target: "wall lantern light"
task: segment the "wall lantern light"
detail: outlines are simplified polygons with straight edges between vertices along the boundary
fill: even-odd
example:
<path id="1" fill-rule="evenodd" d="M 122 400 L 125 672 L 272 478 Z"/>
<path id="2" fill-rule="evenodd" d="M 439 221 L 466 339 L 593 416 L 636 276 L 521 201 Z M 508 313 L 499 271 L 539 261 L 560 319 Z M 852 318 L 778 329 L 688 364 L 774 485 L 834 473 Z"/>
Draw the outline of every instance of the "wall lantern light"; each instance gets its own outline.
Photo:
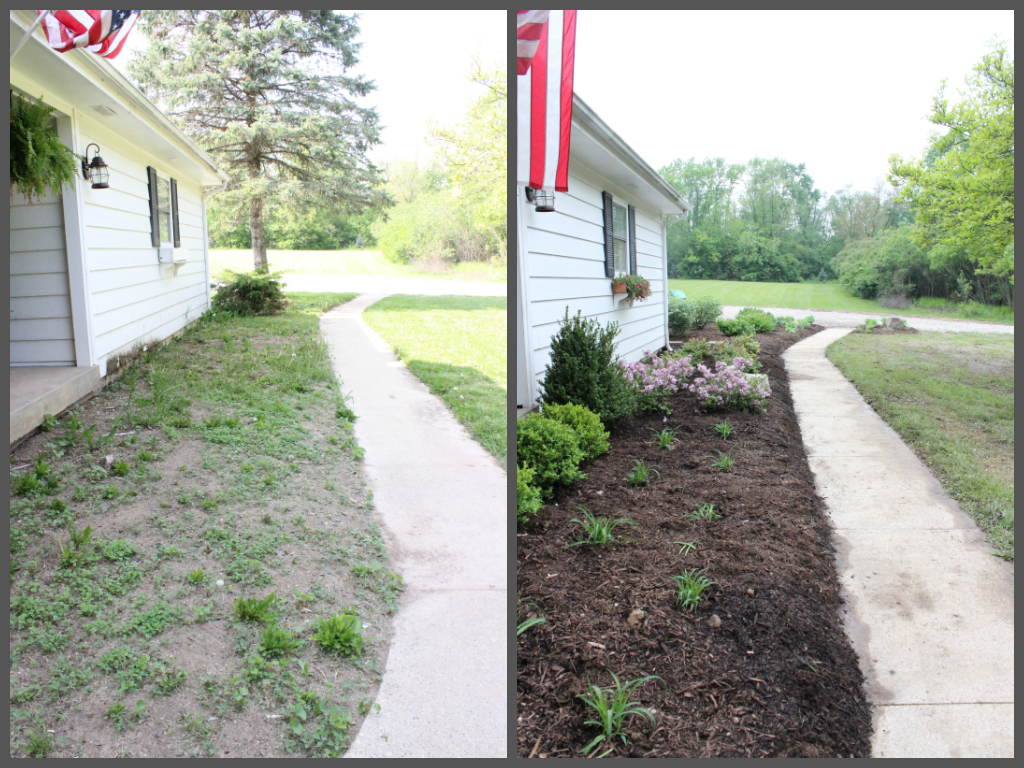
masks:
<path id="1" fill-rule="evenodd" d="M 96 143 L 88 144 L 86 151 L 86 157 L 82 159 L 82 167 L 83 177 L 92 182 L 92 189 L 109 189 L 108 181 L 109 175 L 108 167 L 99 154 L 100 148 Z M 89 147 L 96 147 L 96 153 L 93 157 L 91 162 L 87 163 Z"/>
<path id="2" fill-rule="evenodd" d="M 538 190 L 528 187 L 526 189 L 526 197 L 527 201 L 535 204 L 535 210 L 538 212 L 554 212 L 554 192 L 550 191 Z"/>

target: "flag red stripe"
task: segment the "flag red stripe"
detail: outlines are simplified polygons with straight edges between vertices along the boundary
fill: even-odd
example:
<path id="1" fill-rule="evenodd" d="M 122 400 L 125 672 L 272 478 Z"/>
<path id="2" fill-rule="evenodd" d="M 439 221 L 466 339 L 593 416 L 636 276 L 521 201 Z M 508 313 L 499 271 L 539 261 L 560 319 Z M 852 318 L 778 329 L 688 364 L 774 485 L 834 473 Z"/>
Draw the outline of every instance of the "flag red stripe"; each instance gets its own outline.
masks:
<path id="1" fill-rule="evenodd" d="M 546 23 L 528 23 L 517 29 L 517 40 L 539 40 L 543 32 L 547 25 Z"/>
<path id="2" fill-rule="evenodd" d="M 559 155 L 555 181 L 555 191 L 560 192 L 568 192 L 568 164 L 571 133 L 576 25 L 576 10 L 564 10 L 562 57 L 562 70 L 560 99 L 561 103 L 561 119 L 559 149 Z"/>
<path id="3" fill-rule="evenodd" d="M 530 182 L 531 187 L 539 189 L 543 186 L 543 181 L 545 166 L 546 127 L 547 75 L 548 25 L 545 24 L 532 64 L 531 79 L 531 149 Z"/>

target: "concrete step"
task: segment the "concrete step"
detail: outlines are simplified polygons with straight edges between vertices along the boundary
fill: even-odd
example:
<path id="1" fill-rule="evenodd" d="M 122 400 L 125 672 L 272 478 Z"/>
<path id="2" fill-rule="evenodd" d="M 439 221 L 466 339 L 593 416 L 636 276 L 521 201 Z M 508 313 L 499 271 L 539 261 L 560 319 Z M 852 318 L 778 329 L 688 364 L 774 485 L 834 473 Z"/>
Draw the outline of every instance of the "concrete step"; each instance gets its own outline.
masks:
<path id="1" fill-rule="evenodd" d="M 27 436 L 41 424 L 45 414 L 57 415 L 98 390 L 104 385 L 97 366 L 85 367 L 12 367 L 10 369 L 10 443 L 12 447 Z"/>

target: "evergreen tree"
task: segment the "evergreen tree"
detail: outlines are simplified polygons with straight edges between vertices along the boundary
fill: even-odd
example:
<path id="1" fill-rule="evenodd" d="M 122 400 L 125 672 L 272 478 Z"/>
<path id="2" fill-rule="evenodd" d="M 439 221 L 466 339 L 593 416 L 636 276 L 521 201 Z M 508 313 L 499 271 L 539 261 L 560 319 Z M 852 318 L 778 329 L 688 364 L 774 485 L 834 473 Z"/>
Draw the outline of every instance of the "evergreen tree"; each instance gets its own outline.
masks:
<path id="1" fill-rule="evenodd" d="M 310 207 L 352 214 L 387 202 L 378 189 L 378 170 L 365 155 L 369 148 L 380 142 L 377 112 L 354 102 L 374 89 L 372 81 L 346 74 L 357 62 L 358 17 L 327 10 L 150 10 L 139 19 L 151 45 L 129 64 L 129 72 L 141 88 L 205 148 L 232 178 L 222 206 L 234 220 L 249 220 L 255 269 L 267 267 L 267 243 L 264 222 L 267 206 L 283 207 L 298 213 Z"/>

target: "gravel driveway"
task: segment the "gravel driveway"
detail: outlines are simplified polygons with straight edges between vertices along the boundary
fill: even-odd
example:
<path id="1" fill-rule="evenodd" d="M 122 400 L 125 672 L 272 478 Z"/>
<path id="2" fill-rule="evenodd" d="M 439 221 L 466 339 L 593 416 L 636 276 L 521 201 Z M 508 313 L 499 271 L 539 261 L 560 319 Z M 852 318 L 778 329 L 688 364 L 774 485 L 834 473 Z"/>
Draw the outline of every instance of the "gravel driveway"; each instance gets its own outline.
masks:
<path id="1" fill-rule="evenodd" d="M 987 333 L 1005 333 L 1013 335 L 1014 326 L 983 322 L 902 315 L 897 310 L 889 313 L 887 317 L 900 317 L 911 327 L 924 331 L 966 332 Z M 809 314 L 813 315 L 816 324 L 826 328 L 853 328 L 863 324 L 867 318 L 881 319 L 884 315 L 855 312 L 833 311 L 799 310 L 786 308 L 763 307 L 775 316 L 790 316 L 799 319 Z M 742 307 L 732 306 L 724 306 L 723 316 L 730 319 L 735 317 Z"/>

